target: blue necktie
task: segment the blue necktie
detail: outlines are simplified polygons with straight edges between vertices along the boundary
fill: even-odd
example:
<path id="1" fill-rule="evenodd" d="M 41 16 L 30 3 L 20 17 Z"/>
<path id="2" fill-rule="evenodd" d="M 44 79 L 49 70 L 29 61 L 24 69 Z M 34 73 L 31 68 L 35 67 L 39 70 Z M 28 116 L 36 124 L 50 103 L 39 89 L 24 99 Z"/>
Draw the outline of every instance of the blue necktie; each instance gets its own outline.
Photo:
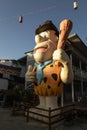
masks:
<path id="1" fill-rule="evenodd" d="M 43 78 L 43 68 L 47 65 L 52 62 L 52 59 L 49 60 L 40 64 L 35 63 L 35 65 L 37 68 L 37 72 L 36 76 L 38 81 L 38 84 L 40 84 Z"/>

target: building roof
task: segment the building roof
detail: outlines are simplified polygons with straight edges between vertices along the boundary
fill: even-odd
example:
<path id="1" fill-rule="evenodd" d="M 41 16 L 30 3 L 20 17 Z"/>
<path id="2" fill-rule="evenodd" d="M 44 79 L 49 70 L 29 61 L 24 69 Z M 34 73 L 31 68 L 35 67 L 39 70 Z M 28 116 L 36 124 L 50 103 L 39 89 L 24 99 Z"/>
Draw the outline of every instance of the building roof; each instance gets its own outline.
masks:
<path id="1" fill-rule="evenodd" d="M 0 73 L 3 73 L 17 76 L 18 75 L 20 74 L 21 70 L 21 68 L 10 66 L 0 64 Z"/>
<path id="2" fill-rule="evenodd" d="M 87 47 L 84 43 L 79 37 L 77 34 L 73 34 L 69 36 L 67 40 L 67 44 L 70 48 L 71 47 L 72 50 L 76 53 L 78 54 L 76 55 L 80 55 L 78 56 L 87 63 Z"/>
<path id="3" fill-rule="evenodd" d="M 25 65 L 26 65 L 27 60 L 27 56 L 25 56 L 20 58 L 17 60 L 17 61 Z"/>

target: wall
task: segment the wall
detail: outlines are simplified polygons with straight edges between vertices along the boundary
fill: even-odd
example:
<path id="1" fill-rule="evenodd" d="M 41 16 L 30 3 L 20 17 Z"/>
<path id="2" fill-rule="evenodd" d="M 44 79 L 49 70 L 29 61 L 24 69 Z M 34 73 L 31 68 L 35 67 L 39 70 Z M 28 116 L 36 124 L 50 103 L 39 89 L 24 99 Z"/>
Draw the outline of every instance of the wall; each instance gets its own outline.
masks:
<path id="1" fill-rule="evenodd" d="M 2 89 L 7 90 L 8 88 L 8 80 L 6 79 L 0 79 L 0 89 Z"/>

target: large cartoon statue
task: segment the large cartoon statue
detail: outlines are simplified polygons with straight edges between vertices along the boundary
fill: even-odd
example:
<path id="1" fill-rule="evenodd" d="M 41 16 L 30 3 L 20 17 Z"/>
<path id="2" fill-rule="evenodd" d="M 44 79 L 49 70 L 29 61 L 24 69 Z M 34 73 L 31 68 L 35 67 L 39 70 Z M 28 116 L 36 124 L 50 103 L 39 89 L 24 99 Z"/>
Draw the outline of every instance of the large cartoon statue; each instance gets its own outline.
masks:
<path id="1" fill-rule="evenodd" d="M 27 82 L 33 82 L 34 84 L 34 89 L 35 93 L 39 96 L 40 100 L 40 108 L 41 106 L 45 108 L 46 107 L 56 108 L 58 104 L 57 103 L 57 97 L 62 94 L 63 88 L 63 84 L 66 84 L 72 82 L 73 78 L 73 73 L 72 68 L 69 57 L 68 56 L 64 50 L 64 47 L 68 36 L 72 28 L 72 23 L 70 20 L 66 19 L 60 23 L 60 31 L 58 31 L 54 24 L 49 20 L 45 22 L 36 29 L 35 34 L 35 39 L 36 45 L 34 49 L 33 55 L 35 60 L 35 64 L 34 68 L 31 66 L 28 67 L 28 70 L 25 77 Z"/>

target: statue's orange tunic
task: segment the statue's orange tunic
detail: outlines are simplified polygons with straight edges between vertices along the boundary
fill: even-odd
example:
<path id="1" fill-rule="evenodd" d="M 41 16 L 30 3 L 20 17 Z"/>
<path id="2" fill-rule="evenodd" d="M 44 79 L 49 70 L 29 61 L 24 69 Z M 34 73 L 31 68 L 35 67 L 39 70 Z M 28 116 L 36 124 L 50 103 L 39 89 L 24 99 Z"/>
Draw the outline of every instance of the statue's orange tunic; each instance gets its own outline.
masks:
<path id="1" fill-rule="evenodd" d="M 61 69 L 62 68 L 61 64 L 56 65 L 53 63 L 51 63 L 47 65 L 43 70 L 43 78 L 40 84 L 38 86 L 36 82 L 34 88 L 36 94 L 42 96 L 54 96 L 52 95 L 56 96 L 61 94 L 63 89 L 63 84 L 60 77 Z"/>

